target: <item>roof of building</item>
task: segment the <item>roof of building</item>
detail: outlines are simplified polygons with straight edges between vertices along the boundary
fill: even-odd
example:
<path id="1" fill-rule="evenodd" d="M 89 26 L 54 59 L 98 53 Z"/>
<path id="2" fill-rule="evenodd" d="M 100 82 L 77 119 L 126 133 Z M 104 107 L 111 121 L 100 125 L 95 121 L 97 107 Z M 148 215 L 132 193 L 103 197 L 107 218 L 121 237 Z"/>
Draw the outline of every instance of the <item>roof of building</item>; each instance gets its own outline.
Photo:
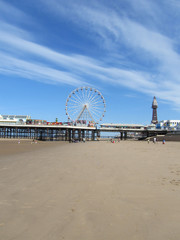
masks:
<path id="1" fill-rule="evenodd" d="M 122 123 L 124 124 L 116 123 L 102 123 L 104 124 L 100 124 L 100 126 L 104 126 L 115 127 L 122 127 L 120 126 L 127 127 L 125 126 L 130 127 L 144 127 L 144 125 L 140 124 L 126 124 Z"/>
<path id="2" fill-rule="evenodd" d="M 17 119 L 22 118 L 28 119 L 26 118 L 32 118 L 30 116 L 26 115 L 0 115 L 0 118 L 17 118 L 15 119 L 19 118 Z"/>

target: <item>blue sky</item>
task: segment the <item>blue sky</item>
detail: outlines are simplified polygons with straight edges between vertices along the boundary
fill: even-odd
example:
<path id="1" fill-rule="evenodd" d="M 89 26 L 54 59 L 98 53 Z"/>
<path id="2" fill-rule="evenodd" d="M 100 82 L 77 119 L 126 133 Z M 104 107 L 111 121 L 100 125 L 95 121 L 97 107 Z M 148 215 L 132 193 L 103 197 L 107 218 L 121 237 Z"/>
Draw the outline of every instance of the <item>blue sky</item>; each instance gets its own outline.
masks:
<path id="1" fill-rule="evenodd" d="M 105 98 L 107 107 L 103 122 L 124 123 L 139 123 L 146 124 L 150 123 L 152 116 L 151 103 L 155 95 L 159 104 L 158 113 L 158 119 L 180 119 L 180 4 L 179 0 L 115 0 L 111 1 L 105 0 L 97 1 L 75 0 L 12 0 L 0 1 L 0 80 L 1 84 L 0 105 L 0 114 L 29 114 L 32 118 L 43 119 L 53 122 L 57 116 L 60 121 L 66 121 L 65 104 L 67 97 L 72 90 L 82 86 L 91 86 L 99 90 Z"/>

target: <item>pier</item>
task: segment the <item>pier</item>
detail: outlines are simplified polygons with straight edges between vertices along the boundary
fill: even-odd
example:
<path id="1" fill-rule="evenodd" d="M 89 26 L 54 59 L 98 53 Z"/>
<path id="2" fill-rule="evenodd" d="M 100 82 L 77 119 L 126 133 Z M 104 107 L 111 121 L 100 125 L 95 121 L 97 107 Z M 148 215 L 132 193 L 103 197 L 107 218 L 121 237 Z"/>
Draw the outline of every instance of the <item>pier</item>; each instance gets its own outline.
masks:
<path id="1" fill-rule="evenodd" d="M 69 141 L 76 140 L 80 141 L 84 138 L 87 140 L 95 140 L 97 137 L 97 131 L 95 127 L 89 127 L 69 126 L 65 126 L 33 125 L 0 125 L 0 138 L 19 139 L 33 139 L 45 141 Z"/>
<path id="2" fill-rule="evenodd" d="M 96 140 L 101 139 L 101 134 L 105 132 L 108 134 L 115 133 L 119 134 L 121 140 L 126 140 L 128 133 L 136 133 L 140 135 L 142 140 L 149 137 L 160 135 L 165 135 L 172 132 L 168 130 L 156 129 L 152 130 L 141 127 L 142 128 L 137 128 L 137 125 L 131 125 L 131 127 L 124 127 L 120 126 L 115 128 L 111 127 L 100 127 L 100 128 L 84 126 L 67 126 L 63 125 L 59 126 L 45 125 L 16 125 L 10 124 L 6 125 L 2 124 L 0 127 L 0 138 L 17 139 L 33 139 L 45 141 L 67 141 L 71 142 L 73 140 L 77 141 L 81 141 L 84 139 L 91 141 L 95 141 Z"/>

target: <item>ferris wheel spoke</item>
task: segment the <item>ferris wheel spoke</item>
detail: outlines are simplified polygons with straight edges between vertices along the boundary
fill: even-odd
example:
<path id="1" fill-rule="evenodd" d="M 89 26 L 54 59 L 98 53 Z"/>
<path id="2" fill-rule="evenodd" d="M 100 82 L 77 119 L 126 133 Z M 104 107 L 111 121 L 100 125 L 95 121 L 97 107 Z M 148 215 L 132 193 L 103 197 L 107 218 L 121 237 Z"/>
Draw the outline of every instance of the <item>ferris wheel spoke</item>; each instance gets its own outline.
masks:
<path id="1" fill-rule="evenodd" d="M 85 89 L 85 99 L 87 103 L 87 101 L 88 97 L 87 99 L 88 91 L 89 90 Z"/>
<path id="2" fill-rule="evenodd" d="M 98 103 L 97 102 L 102 104 L 101 100 L 100 102 L 99 99 L 94 99 L 90 101 L 91 105 L 94 104 Z"/>
<path id="3" fill-rule="evenodd" d="M 77 112 L 81 110 L 80 108 L 71 108 L 73 109 L 69 109 L 68 112 L 72 114 L 72 113 Z"/>
<path id="4" fill-rule="evenodd" d="M 82 108 L 78 105 L 70 105 L 67 109 L 69 110 L 77 108 L 77 109 L 81 109 Z"/>
<path id="5" fill-rule="evenodd" d="M 86 101 L 86 91 L 85 89 L 83 93 L 84 99 L 84 104 Z"/>
<path id="6" fill-rule="evenodd" d="M 84 94 L 83 89 L 81 89 L 82 100 L 84 103 Z"/>
<path id="7" fill-rule="evenodd" d="M 91 100 L 95 95 L 95 94 L 94 90 L 92 90 L 89 97 L 89 101 L 91 101 Z"/>
<path id="8" fill-rule="evenodd" d="M 91 96 L 91 92 L 90 89 L 87 95 L 87 100 L 89 103 L 90 94 Z"/>
<path id="9" fill-rule="evenodd" d="M 93 91 L 89 99 L 89 101 L 93 101 L 91 100 L 95 98 L 93 97 L 96 97 L 96 95 L 94 91 Z"/>
<path id="10" fill-rule="evenodd" d="M 91 100 L 94 96 L 94 92 L 95 93 L 93 89 L 90 93 L 89 98 L 88 98 L 90 102 Z"/>
<path id="11" fill-rule="evenodd" d="M 81 102 L 82 102 L 82 99 L 79 98 L 79 95 L 75 94 L 71 96 L 71 99 L 74 100 Z"/>
<path id="12" fill-rule="evenodd" d="M 103 109 L 103 106 L 100 104 L 90 104 L 92 105 L 88 105 L 92 108 L 98 108 Z"/>
<path id="13" fill-rule="evenodd" d="M 81 104 L 82 103 L 83 103 L 81 96 L 80 98 L 80 93 L 78 92 L 76 93 L 75 93 L 73 97 L 76 99 L 78 98 Z"/>
<path id="14" fill-rule="evenodd" d="M 81 100 L 81 104 L 84 104 L 84 99 L 82 93 L 80 93 L 79 97 Z"/>
<path id="15" fill-rule="evenodd" d="M 81 106 L 82 104 L 82 103 L 74 101 L 70 101 L 72 102 L 69 102 L 69 106 L 72 105 L 76 105 Z"/>
<path id="16" fill-rule="evenodd" d="M 98 103 L 102 104 L 104 103 L 100 100 L 98 99 L 94 99 L 96 100 L 91 101 L 91 104 L 97 104 Z"/>
<path id="17" fill-rule="evenodd" d="M 73 101 L 74 99 L 80 103 L 83 103 L 81 98 L 80 98 L 78 94 L 77 94 L 73 96 Z"/>
<path id="18" fill-rule="evenodd" d="M 74 100 L 71 99 L 71 101 L 69 101 L 69 104 L 78 104 L 76 105 L 83 104 L 81 102 Z"/>
<path id="19" fill-rule="evenodd" d="M 80 107 L 81 105 L 82 104 L 72 103 L 68 105 L 70 106 L 68 107 L 73 106 L 74 107 L 75 106 Z"/>
<path id="20" fill-rule="evenodd" d="M 76 111 L 77 110 L 82 108 L 76 107 L 70 107 L 72 108 L 68 108 L 68 112 Z"/>
<path id="21" fill-rule="evenodd" d="M 85 88 L 83 88 L 82 93 L 83 102 L 85 105 L 86 100 L 85 95 L 85 90 L 86 92 Z"/>
<path id="22" fill-rule="evenodd" d="M 93 112 L 92 113 L 93 119 L 98 119 L 100 116 L 97 114 Z"/>
<path id="23" fill-rule="evenodd" d="M 90 90 L 89 89 L 88 100 L 89 101 L 92 94 L 92 91 Z"/>
<path id="24" fill-rule="evenodd" d="M 89 99 L 89 97 L 91 93 L 91 91 L 89 90 L 87 98 Z"/>
<path id="25" fill-rule="evenodd" d="M 88 106 L 93 107 L 98 107 L 102 109 L 103 108 L 102 104 L 92 104 Z"/>
<path id="26" fill-rule="evenodd" d="M 91 111 L 93 114 L 100 115 L 100 111 L 95 109 L 91 109 Z"/>
<path id="27" fill-rule="evenodd" d="M 90 101 L 92 102 L 96 100 L 97 99 L 98 100 L 99 99 L 97 95 L 94 95 L 91 99 Z"/>
<path id="28" fill-rule="evenodd" d="M 98 111 L 102 112 L 104 111 L 100 108 L 92 107 L 91 109 L 90 107 L 90 112 L 91 110 Z"/>
<path id="29" fill-rule="evenodd" d="M 104 110 L 102 108 L 96 107 L 91 107 L 91 110 L 98 111 L 102 112 Z"/>
<path id="30" fill-rule="evenodd" d="M 93 97 L 89 100 L 91 101 L 100 100 L 101 98 L 97 95 L 96 95 L 92 96 Z"/>
<path id="31" fill-rule="evenodd" d="M 81 103 L 81 100 L 78 98 L 73 96 L 73 98 L 72 96 L 69 100 L 70 103 L 70 101 L 74 101 L 80 103 Z"/>
<path id="32" fill-rule="evenodd" d="M 78 106 L 70 106 L 72 107 L 68 108 L 69 111 L 73 111 L 77 109 L 83 109 Z"/>
<path id="33" fill-rule="evenodd" d="M 91 110 L 92 113 L 97 115 L 101 115 L 99 113 L 99 111 L 97 111 L 93 109 L 94 110 Z"/>
<path id="34" fill-rule="evenodd" d="M 80 114 L 80 110 L 79 109 L 75 111 L 73 111 L 71 115 L 76 116 L 78 116 Z"/>
<path id="35" fill-rule="evenodd" d="M 105 108 L 100 104 L 93 104 L 89 105 L 92 107 L 96 107 L 101 109 Z"/>

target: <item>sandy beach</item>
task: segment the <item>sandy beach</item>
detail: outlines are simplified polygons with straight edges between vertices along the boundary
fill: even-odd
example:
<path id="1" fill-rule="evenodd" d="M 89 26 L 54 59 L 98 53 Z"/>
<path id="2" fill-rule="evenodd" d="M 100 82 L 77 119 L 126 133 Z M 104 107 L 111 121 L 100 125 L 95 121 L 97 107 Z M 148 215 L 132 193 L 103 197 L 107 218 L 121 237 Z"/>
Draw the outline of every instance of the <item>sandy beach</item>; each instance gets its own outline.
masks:
<path id="1" fill-rule="evenodd" d="M 169 142 L 163 145 L 160 141 L 155 144 L 151 142 L 123 141 L 119 143 L 101 142 L 72 143 L 58 142 L 40 142 L 33 144 L 29 141 L 23 141 L 19 144 L 15 141 L 0 141 L 0 239 L 5 240 L 102 240 L 118 239 L 129 240 L 178 240 L 180 235 L 180 208 L 179 204 L 180 196 L 180 142 Z"/>

